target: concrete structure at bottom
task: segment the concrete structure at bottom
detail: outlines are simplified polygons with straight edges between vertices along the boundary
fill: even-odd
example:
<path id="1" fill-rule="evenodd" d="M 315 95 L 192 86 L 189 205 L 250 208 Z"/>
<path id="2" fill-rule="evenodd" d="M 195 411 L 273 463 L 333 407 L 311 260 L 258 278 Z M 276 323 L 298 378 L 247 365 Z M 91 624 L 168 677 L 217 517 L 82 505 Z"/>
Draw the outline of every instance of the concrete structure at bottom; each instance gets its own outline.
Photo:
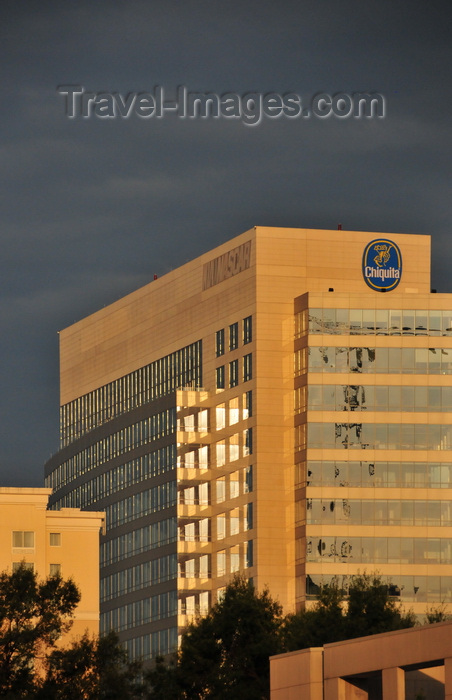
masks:
<path id="1" fill-rule="evenodd" d="M 328 644 L 323 647 L 306 649 L 271 657 L 270 662 L 271 684 L 271 700 L 356 700 L 452 700 L 452 622 L 446 622 Z"/>
<path id="2" fill-rule="evenodd" d="M 100 531 L 104 524 L 104 514 L 100 512 L 83 512 L 77 508 L 64 508 L 59 511 L 46 510 L 52 489 L 44 488 L 10 488 L 2 487 L 0 491 L 0 570 L 11 572 L 23 561 L 37 572 L 39 579 L 44 579 L 49 575 L 60 573 L 64 579 L 72 578 L 81 591 L 81 600 L 74 613 L 74 623 L 62 642 L 82 635 L 86 631 L 90 634 L 99 634 L 99 543 Z"/>

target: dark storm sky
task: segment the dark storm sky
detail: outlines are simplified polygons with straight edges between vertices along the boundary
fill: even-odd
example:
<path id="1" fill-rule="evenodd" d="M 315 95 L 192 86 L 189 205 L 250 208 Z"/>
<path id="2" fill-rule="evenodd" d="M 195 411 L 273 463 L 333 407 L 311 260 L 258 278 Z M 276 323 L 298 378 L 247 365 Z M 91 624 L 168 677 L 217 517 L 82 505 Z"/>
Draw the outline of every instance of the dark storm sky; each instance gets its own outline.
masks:
<path id="1" fill-rule="evenodd" d="M 452 261 L 450 176 L 451 162 L 451 10 L 448 2 L 254 1 L 150 1 L 8 2 L 0 3 L 1 217 L 1 399 L 0 485 L 43 486 L 43 463 L 58 446 L 58 354 L 57 331 L 201 253 L 255 225 L 336 228 L 339 221 L 346 229 L 432 234 L 434 288 L 452 292 L 449 268 Z M 253 128 L 231 119 L 183 120 L 173 115 L 157 119 L 67 119 L 57 85 L 77 83 L 94 92 L 150 92 L 160 84 L 171 97 L 179 84 L 194 92 L 294 92 L 307 98 L 316 93 L 372 91 L 386 96 L 385 119 L 265 119 Z"/>

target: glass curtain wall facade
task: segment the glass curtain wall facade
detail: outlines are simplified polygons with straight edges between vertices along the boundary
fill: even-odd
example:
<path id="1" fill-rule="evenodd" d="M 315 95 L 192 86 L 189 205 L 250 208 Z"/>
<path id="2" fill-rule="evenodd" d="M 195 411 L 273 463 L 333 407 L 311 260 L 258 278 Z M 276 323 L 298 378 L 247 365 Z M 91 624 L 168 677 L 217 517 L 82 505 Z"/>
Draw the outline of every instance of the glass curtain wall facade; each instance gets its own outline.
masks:
<path id="1" fill-rule="evenodd" d="M 378 571 L 391 582 L 393 594 L 422 616 L 427 605 L 452 601 L 452 336 L 452 295 L 430 293 L 430 237 L 402 234 L 384 235 L 362 232 L 255 227 L 60 332 L 60 451 L 45 465 L 46 485 L 52 488 L 51 508 L 77 507 L 105 511 L 107 531 L 101 542 L 101 630 L 116 629 L 132 655 L 148 658 L 174 650 L 182 630 L 195 614 L 207 611 L 236 572 L 241 572 L 261 590 L 267 587 L 288 613 L 312 601 L 322 584 L 337 575 L 344 590 L 353 573 Z"/>
<path id="2" fill-rule="evenodd" d="M 295 378 L 297 526 L 297 597 L 299 603 L 315 598 L 321 585 L 335 577 L 346 592 L 349 577 L 359 571 L 377 571 L 391 583 L 391 593 L 422 617 L 428 606 L 452 602 L 452 548 L 450 536 L 452 523 L 452 403 L 452 331 L 451 312 L 440 310 L 398 310 L 371 308 L 334 308 L 325 297 L 320 301 L 305 295 L 296 301 Z"/>
<path id="3" fill-rule="evenodd" d="M 61 408 L 61 451 L 48 463 L 46 484 L 58 492 L 51 497 L 52 509 L 71 508 L 100 509 L 106 512 L 106 534 L 101 538 L 100 555 L 100 572 L 101 632 L 115 629 L 133 657 L 149 658 L 158 654 L 166 654 L 177 646 L 178 632 L 178 477 L 177 473 L 178 455 L 177 440 L 179 424 L 178 387 L 202 387 L 202 342 L 198 341 L 77 399 Z"/>
<path id="4" fill-rule="evenodd" d="M 228 348 L 216 340 L 218 361 L 227 365 L 228 384 L 234 389 L 223 396 L 220 385 L 209 393 L 202 389 L 202 341 L 197 342 L 77 399 L 61 408 L 61 450 L 47 465 L 46 484 L 55 490 L 50 503 L 52 509 L 75 508 L 104 510 L 106 514 L 106 534 L 100 540 L 100 633 L 115 629 L 132 657 L 149 659 L 175 651 L 181 631 L 196 614 L 206 614 L 212 602 L 212 594 L 216 595 L 236 571 L 250 571 L 253 565 L 252 442 L 252 390 L 248 389 L 252 374 L 251 355 L 248 351 L 252 338 L 252 318 L 247 317 L 229 327 L 230 349 L 239 351 L 241 356 L 231 361 Z M 239 326 L 244 328 L 239 338 Z"/>

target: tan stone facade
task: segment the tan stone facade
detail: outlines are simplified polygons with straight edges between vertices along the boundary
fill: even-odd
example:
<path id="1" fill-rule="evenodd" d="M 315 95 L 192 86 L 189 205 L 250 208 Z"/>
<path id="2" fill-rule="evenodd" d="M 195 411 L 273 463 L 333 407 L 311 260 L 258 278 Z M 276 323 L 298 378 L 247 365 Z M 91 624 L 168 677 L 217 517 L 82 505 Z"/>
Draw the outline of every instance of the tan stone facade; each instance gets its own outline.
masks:
<path id="1" fill-rule="evenodd" d="M 52 489 L 42 488 L 10 488 L 2 487 L 0 491 L 0 567 L 2 571 L 11 571 L 22 562 L 33 567 L 41 580 L 52 574 L 60 573 L 64 579 L 72 578 L 81 592 L 81 600 L 75 611 L 73 626 L 64 641 L 81 636 L 86 631 L 90 634 L 99 634 L 99 543 L 100 531 L 104 524 L 104 514 L 99 512 L 82 512 L 78 509 L 46 510 Z"/>
<path id="2" fill-rule="evenodd" d="M 432 625 L 370 636 L 275 656 L 270 658 L 271 690 L 271 700 L 378 700 L 416 700 L 421 697 L 430 700 L 450 700 L 452 696 L 452 658 L 451 649 L 452 621 Z"/>
<path id="3" fill-rule="evenodd" d="M 256 227 L 60 332 L 61 380 L 61 451 L 46 466 L 46 484 L 54 489 L 52 507 L 77 506 L 107 510 L 107 534 L 101 545 L 101 598 L 104 629 L 115 626 L 132 654 L 150 657 L 174 647 L 179 632 L 196 611 L 205 611 L 236 570 L 244 572 L 260 588 L 267 585 L 288 611 L 314 598 L 319 585 L 337 575 L 345 589 L 352 573 L 378 570 L 393 581 L 393 594 L 422 614 L 429 602 L 452 599 L 451 513 L 452 459 L 450 428 L 452 413 L 452 296 L 430 292 L 430 240 L 429 236 Z M 388 283 L 387 293 L 376 292 L 363 277 L 366 268 L 376 284 Z M 393 253 L 399 249 L 402 263 L 400 271 Z"/>

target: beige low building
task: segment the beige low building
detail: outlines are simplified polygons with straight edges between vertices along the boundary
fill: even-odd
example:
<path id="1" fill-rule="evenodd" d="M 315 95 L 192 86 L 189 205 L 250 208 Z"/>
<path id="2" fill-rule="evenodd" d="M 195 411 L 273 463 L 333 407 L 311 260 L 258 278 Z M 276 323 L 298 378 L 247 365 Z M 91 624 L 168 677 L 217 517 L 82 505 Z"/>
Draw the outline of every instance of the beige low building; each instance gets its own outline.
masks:
<path id="1" fill-rule="evenodd" d="M 326 645 L 320 648 L 312 648 L 275 656 L 270 658 L 271 692 L 269 700 L 452 700 L 452 621 L 370 636 Z"/>
<path id="2" fill-rule="evenodd" d="M 101 543 L 101 629 L 115 628 L 132 656 L 148 658 L 175 649 L 181 631 L 196 612 L 205 612 L 237 570 L 252 580 L 260 590 L 266 585 L 288 612 L 311 603 L 322 585 L 335 577 L 346 592 L 351 575 L 377 570 L 391 585 L 391 595 L 422 617 L 428 605 L 452 602 L 452 296 L 430 289 L 430 236 L 285 228 L 255 227 L 60 332 L 60 449 L 45 466 L 46 485 L 52 489 L 51 508 L 76 507 L 106 511 L 106 534 Z"/>
<path id="3" fill-rule="evenodd" d="M 10 488 L 2 487 L 0 491 L 0 570 L 12 572 L 22 561 L 35 570 L 41 580 L 57 572 L 65 579 L 72 578 L 81 592 L 81 600 L 75 611 L 73 625 L 68 635 L 68 639 L 82 635 L 86 631 L 90 634 L 99 634 L 99 536 L 104 524 L 104 514 L 100 512 L 85 512 L 75 508 L 65 508 L 59 511 L 47 510 L 51 488 Z"/>

